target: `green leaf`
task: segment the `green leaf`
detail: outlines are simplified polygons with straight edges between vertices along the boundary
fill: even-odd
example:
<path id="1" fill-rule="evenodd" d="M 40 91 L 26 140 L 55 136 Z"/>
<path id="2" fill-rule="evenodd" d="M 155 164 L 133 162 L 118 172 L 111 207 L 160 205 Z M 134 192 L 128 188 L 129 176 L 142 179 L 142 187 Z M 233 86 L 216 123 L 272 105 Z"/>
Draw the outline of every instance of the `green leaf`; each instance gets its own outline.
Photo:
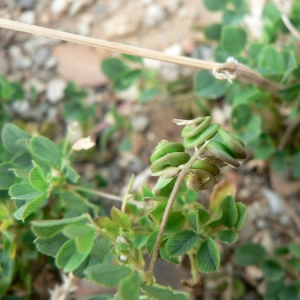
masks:
<path id="1" fill-rule="evenodd" d="M 174 233 L 179 231 L 184 228 L 185 222 L 185 215 L 181 212 L 177 212 L 175 211 L 170 213 L 167 224 L 166 225 L 165 233 L 168 234 Z"/>
<path id="2" fill-rule="evenodd" d="M 104 59 L 101 65 L 101 69 L 104 74 L 109 78 L 113 80 L 117 80 L 117 79 L 121 73 L 130 68 L 119 59 L 117 58 L 106 58 L 108 59 Z"/>
<path id="3" fill-rule="evenodd" d="M 86 299 L 87 300 L 112 300 L 112 296 L 107 294 L 102 294 L 100 295 L 95 295 Z"/>
<path id="4" fill-rule="evenodd" d="M 111 260 L 109 251 L 111 246 L 110 242 L 106 239 L 100 236 L 95 236 L 94 244 L 92 249 L 88 256 L 87 257 L 81 265 L 73 271 L 73 273 L 76 277 L 80 278 L 84 278 L 84 272 L 87 268 L 92 266 L 101 264 L 107 261 L 107 260 Z"/>
<path id="5" fill-rule="evenodd" d="M 147 186 L 143 185 L 142 188 L 142 194 L 144 198 L 150 198 L 155 196 L 153 192 L 152 193 L 152 189 L 151 191 Z"/>
<path id="6" fill-rule="evenodd" d="M 74 239 L 70 239 L 70 240 L 63 244 L 63 245 L 59 251 L 58 251 L 55 262 L 56 262 L 57 267 L 62 268 L 63 268 L 65 272 L 69 272 L 75 269 L 85 260 L 89 253 L 87 252 L 82 253 L 77 251 L 76 245 Z"/>
<path id="7" fill-rule="evenodd" d="M 224 243 L 229 245 L 236 242 L 238 238 L 238 233 L 235 231 L 230 229 L 228 230 L 219 231 L 217 235 L 220 240 Z"/>
<path id="8" fill-rule="evenodd" d="M 283 281 L 279 281 L 275 282 L 269 282 L 266 288 L 266 290 L 264 296 L 264 300 L 280 300 L 279 295 L 280 291 L 284 288 L 285 285 Z"/>
<path id="9" fill-rule="evenodd" d="M 205 273 L 212 273 L 218 271 L 220 264 L 220 256 L 219 251 L 213 239 L 209 238 L 203 242 L 202 243 L 199 248 L 196 255 L 196 266 L 198 270 L 199 271 Z"/>
<path id="10" fill-rule="evenodd" d="M 125 230 L 129 230 L 131 227 L 131 221 L 129 216 L 125 213 L 115 207 L 113 207 L 111 211 L 111 214 L 113 222 L 120 227 Z"/>
<path id="11" fill-rule="evenodd" d="M 252 142 L 260 136 L 262 131 L 261 127 L 262 127 L 262 118 L 256 115 L 252 115 L 250 120 L 247 125 L 242 134 L 240 134 L 240 137 L 246 145 L 247 145 Z"/>
<path id="12" fill-rule="evenodd" d="M 291 169 L 292 167 L 292 174 L 294 178 L 299 179 L 300 177 L 300 149 L 298 149 L 292 156 Z"/>
<path id="13" fill-rule="evenodd" d="M 54 257 L 56 257 L 57 254 L 60 249 L 67 240 L 69 240 L 62 234 L 60 233 L 50 238 L 45 239 L 39 238 L 38 238 L 33 242 L 36 244 L 37 248 L 41 253 Z"/>
<path id="14" fill-rule="evenodd" d="M 232 55 L 236 55 L 240 53 L 244 48 L 247 42 L 247 35 L 245 30 L 236 26 L 230 25 L 223 27 L 221 33 L 221 46 L 224 50 Z"/>
<path id="15" fill-rule="evenodd" d="M 240 14 L 244 15 L 244 14 L 248 13 L 248 6 L 246 0 L 231 0 L 229 1 L 233 4 L 234 8 L 234 12 L 235 11 Z"/>
<path id="16" fill-rule="evenodd" d="M 202 225 L 206 224 L 210 219 L 211 216 L 209 212 L 206 210 L 202 208 L 200 208 L 196 209 L 196 210 L 198 217 L 197 221 Z"/>
<path id="17" fill-rule="evenodd" d="M 240 23 L 242 21 L 243 17 L 243 16 L 235 11 L 231 10 L 226 10 L 223 15 L 223 25 L 236 25 Z"/>
<path id="18" fill-rule="evenodd" d="M 169 238 L 165 246 L 168 253 L 172 256 L 178 256 L 186 253 L 194 247 L 200 240 L 200 236 L 195 233 L 194 231 L 188 230 L 184 230 L 174 234 L 171 238 Z"/>
<path id="19" fill-rule="evenodd" d="M 246 244 L 244 244 L 238 247 L 235 253 L 235 257 L 238 264 L 242 266 L 257 264 L 262 261 L 266 253 L 263 247 L 258 244 L 250 243 Z"/>
<path id="20" fill-rule="evenodd" d="M 281 53 L 285 56 L 283 56 L 285 59 L 285 71 L 284 75 L 282 79 L 282 82 L 284 82 L 290 74 L 291 72 L 297 68 L 297 60 L 293 51 L 289 51 L 288 53 Z"/>
<path id="21" fill-rule="evenodd" d="M 221 206 L 221 207 L 223 214 L 222 220 L 224 225 L 231 228 L 232 227 L 236 224 L 238 217 L 238 213 L 234 198 L 230 195 L 229 195 L 222 201 Z"/>
<path id="22" fill-rule="evenodd" d="M 240 130 L 244 129 L 251 119 L 252 115 L 252 112 L 249 106 L 247 105 L 239 105 L 233 109 L 231 115 L 231 123 L 233 127 L 236 131 L 240 131 Z"/>
<path id="23" fill-rule="evenodd" d="M 50 238 L 56 235 L 62 231 L 64 227 L 70 224 L 78 224 L 87 223 L 88 219 L 86 215 L 82 215 L 78 217 L 69 218 L 65 218 L 60 220 L 53 220 L 33 221 L 30 223 L 34 226 L 32 226 L 32 229 L 35 234 L 36 235 L 41 238 Z"/>
<path id="24" fill-rule="evenodd" d="M 300 258 L 300 243 L 292 242 L 294 243 L 290 243 L 288 246 L 289 251 L 297 258 Z"/>
<path id="25" fill-rule="evenodd" d="M 221 0 L 223 1 L 217 0 L 204 0 L 204 4 L 207 9 L 211 11 L 216 11 L 221 10 L 225 8 L 227 4 L 227 0 Z"/>
<path id="26" fill-rule="evenodd" d="M 35 190 L 43 192 L 47 190 L 48 188 L 48 184 L 46 178 L 42 169 L 38 164 L 34 162 L 35 167 L 30 171 L 29 176 L 29 180 L 32 186 Z"/>
<path id="27" fill-rule="evenodd" d="M 120 74 L 120 75 L 116 80 L 113 85 L 113 88 L 117 91 L 121 91 L 127 89 L 132 85 L 141 77 L 143 73 L 142 70 L 138 69 L 130 70 L 126 70 Z"/>
<path id="28" fill-rule="evenodd" d="M 149 236 L 147 241 L 146 244 L 146 248 L 149 254 L 152 254 L 153 249 L 157 238 L 158 232 L 158 230 L 154 230 Z"/>
<path id="29" fill-rule="evenodd" d="M 121 281 L 119 288 L 119 293 L 120 297 L 122 300 L 126 300 L 130 299 L 133 300 L 137 300 L 139 299 L 140 289 L 141 279 L 138 273 L 133 273 Z"/>
<path id="30" fill-rule="evenodd" d="M 206 71 L 200 71 L 196 73 L 196 74 L 194 82 L 195 90 L 197 95 L 200 96 L 210 99 L 215 99 L 220 97 L 224 95 L 226 90 L 227 82 L 222 81 L 218 80 L 210 73 Z"/>
<path id="31" fill-rule="evenodd" d="M 108 234 L 113 237 L 116 238 L 118 235 L 119 237 L 119 229 L 118 225 L 109 218 L 105 216 L 103 217 L 99 217 L 98 222 L 98 223 L 101 228 L 105 228 Z"/>
<path id="32" fill-rule="evenodd" d="M 274 46 L 268 46 L 264 48 L 260 54 L 258 63 L 259 71 L 261 74 L 266 75 L 279 75 L 284 74 L 285 70 L 284 62 L 282 57 L 279 52 L 278 53 Z"/>
<path id="33" fill-rule="evenodd" d="M 92 280 L 100 284 L 105 286 L 112 287 L 116 286 L 126 277 L 131 273 L 131 269 L 128 267 L 120 265 L 100 264 L 102 265 L 97 265 L 87 268 L 85 272 L 89 280 Z"/>
<path id="34" fill-rule="evenodd" d="M 51 163 L 56 163 L 60 161 L 61 157 L 61 153 L 59 149 L 56 144 L 47 138 L 41 136 L 37 136 L 37 137 L 32 138 L 30 142 L 30 146 L 34 155 L 38 158 L 44 161 Z"/>
<path id="35" fill-rule="evenodd" d="M 273 155 L 273 159 L 271 163 L 271 168 L 276 172 L 284 172 L 288 167 L 288 156 L 289 156 L 287 151 L 285 150 L 281 150 L 283 151 L 276 151 Z"/>
<path id="36" fill-rule="evenodd" d="M 283 277 L 285 272 L 279 261 L 275 259 L 269 259 L 262 262 L 261 269 L 264 275 L 271 281 L 275 281 L 279 280 Z"/>
<path id="37" fill-rule="evenodd" d="M 151 285 L 153 286 L 149 286 L 147 285 L 142 283 L 142 288 L 144 292 L 147 296 L 152 297 L 154 297 L 150 299 L 169 300 L 187 300 L 189 299 L 187 294 L 182 292 L 176 291 L 174 291 L 171 287 L 167 287 L 156 284 Z"/>
<path id="38" fill-rule="evenodd" d="M 145 90 L 141 91 L 140 95 L 139 96 L 139 100 L 144 103 L 148 102 L 153 99 L 160 94 L 160 90 L 157 88 L 152 88 Z"/>
<path id="39" fill-rule="evenodd" d="M 71 167 L 71 163 L 70 160 L 67 160 L 66 167 L 66 174 L 69 180 L 73 183 L 77 183 L 80 177 L 78 173 Z"/>
<path id="40" fill-rule="evenodd" d="M 300 282 L 296 282 L 291 284 L 290 285 L 285 287 L 280 291 L 279 295 L 279 299 L 282 300 L 299 300 L 300 298 Z"/>
<path id="41" fill-rule="evenodd" d="M 9 193 L 12 199 L 17 200 L 30 200 L 34 199 L 42 194 L 42 192 L 38 191 L 33 188 L 29 182 L 25 182 L 24 180 L 24 182 L 13 184 L 15 185 L 12 185 L 9 191 Z"/>
<path id="42" fill-rule="evenodd" d="M 70 224 L 72 225 L 68 225 L 63 229 L 63 233 L 68 237 L 76 239 L 75 240 L 77 250 L 81 253 L 90 252 L 93 246 L 95 232 L 93 227 L 82 224 Z"/>
<path id="43" fill-rule="evenodd" d="M 19 208 L 17 210 L 14 214 L 14 217 L 18 220 L 23 220 L 28 217 L 31 213 L 35 212 L 39 206 L 43 203 L 46 198 L 46 194 L 43 194 L 39 196 L 32 200 L 27 201 L 27 203 L 23 205 Z"/>
<path id="44" fill-rule="evenodd" d="M 170 262 L 174 264 L 181 264 L 181 262 L 178 257 L 174 257 L 170 256 L 165 247 L 162 246 L 160 249 L 160 254 L 161 258 L 168 262 Z"/>
<path id="45" fill-rule="evenodd" d="M 20 153 L 28 151 L 27 148 L 26 142 L 30 137 L 30 135 L 16 126 L 12 124 L 6 124 L 3 129 L 2 134 L 2 139 L 4 146 L 9 152 L 14 153 Z"/>
<path id="46" fill-rule="evenodd" d="M 156 206 L 151 212 L 151 216 L 154 221 L 159 224 L 160 223 L 164 212 L 167 204 L 167 199 L 163 201 Z"/>
<path id="47" fill-rule="evenodd" d="M 3 163 L 1 164 L 0 165 L 0 190 L 6 190 L 10 188 L 10 186 L 11 186 L 19 180 L 15 177 L 14 171 L 12 169 L 15 165 L 11 163 Z"/>
<path id="48" fill-rule="evenodd" d="M 122 54 L 122 56 L 126 59 L 130 61 L 139 63 L 143 64 L 143 59 L 140 57 L 126 54 Z"/>
<path id="49" fill-rule="evenodd" d="M 219 41 L 221 37 L 221 34 L 222 24 L 213 24 L 208 26 L 207 26 L 204 31 L 204 33 L 207 39 Z"/>
<path id="50" fill-rule="evenodd" d="M 72 212 L 73 216 L 76 215 L 82 215 L 82 213 L 86 213 L 90 212 L 90 208 L 91 209 L 96 213 L 98 209 L 97 206 L 90 202 L 79 194 L 74 191 L 60 191 L 60 196 L 61 198 L 68 208 L 68 212 Z"/>
<path id="51" fill-rule="evenodd" d="M 247 213 L 247 208 L 244 204 L 240 203 L 236 203 L 236 206 L 238 214 L 237 223 L 236 221 L 235 228 L 236 230 L 240 230 L 243 226 L 246 219 Z"/>
<path id="52" fill-rule="evenodd" d="M 296 84 L 294 85 L 289 87 L 281 90 L 279 92 L 280 97 L 285 101 L 290 102 L 294 101 L 299 95 L 300 84 Z"/>

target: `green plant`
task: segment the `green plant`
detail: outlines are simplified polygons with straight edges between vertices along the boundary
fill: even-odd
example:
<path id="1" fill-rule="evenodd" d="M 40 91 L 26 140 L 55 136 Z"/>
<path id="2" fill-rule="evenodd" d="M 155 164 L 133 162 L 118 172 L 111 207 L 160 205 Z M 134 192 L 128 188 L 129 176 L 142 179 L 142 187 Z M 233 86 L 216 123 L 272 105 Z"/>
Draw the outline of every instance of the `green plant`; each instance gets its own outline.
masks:
<path id="1" fill-rule="evenodd" d="M 243 244 L 236 249 L 235 256 L 237 264 L 242 266 L 255 265 L 259 265 L 264 277 L 268 282 L 264 296 L 264 300 L 269 300 L 274 299 L 283 300 L 298 299 L 300 294 L 300 283 L 299 279 L 300 261 L 300 243 L 291 242 L 287 246 L 275 248 L 272 256 L 268 255 L 264 248 L 258 244 Z M 289 278 L 288 282 L 283 280 L 284 277 Z"/>
<path id="2" fill-rule="evenodd" d="M 272 168 L 276 171 L 284 171 L 289 169 L 294 178 L 300 178 L 299 167 L 299 133 L 296 129 L 300 122 L 299 111 L 300 106 L 299 69 L 298 49 L 295 42 L 295 37 L 299 39 L 299 22 L 297 17 L 299 13 L 299 2 L 294 0 L 289 12 L 284 12 L 271 1 L 266 4 L 263 8 L 261 36 L 257 37 L 250 33 L 253 24 L 248 26 L 243 21 L 245 16 L 249 11 L 247 2 L 243 0 L 239 1 L 231 0 L 221 2 L 216 0 L 210 1 L 203 0 L 206 8 L 212 11 L 222 11 L 222 23 L 209 25 L 204 31 L 206 38 L 217 43 L 214 52 L 214 57 L 217 62 L 224 62 L 230 57 L 234 56 L 233 64 L 243 63 L 249 67 L 248 74 L 242 83 L 233 80 L 232 84 L 216 80 L 213 75 L 205 71 L 200 71 L 196 74 L 194 83 L 196 94 L 205 98 L 214 99 L 224 96 L 226 102 L 232 106 L 231 119 L 232 128 L 237 131 L 247 146 L 252 149 L 255 157 L 270 162 Z M 230 75 L 239 77 L 238 69 L 233 75 L 221 68 L 217 72 L 223 72 L 223 80 Z M 251 69 L 261 75 L 261 80 L 251 81 Z"/>
<path id="3" fill-rule="evenodd" d="M 33 233 L 37 237 L 34 242 L 36 247 L 27 259 L 37 259 L 38 251 L 53 258 L 57 267 L 78 277 L 89 279 L 106 286 L 118 286 L 118 292 L 114 299 L 140 299 L 141 292 L 146 298 L 167 299 L 188 299 L 186 294 L 155 283 L 153 271 L 158 251 L 162 258 L 172 263 L 180 264 L 180 255 L 188 254 L 191 264 L 191 271 L 196 284 L 198 280 L 197 272 L 211 273 L 217 271 L 220 265 L 220 255 L 214 239 L 227 244 L 235 243 L 246 216 L 246 207 L 240 203 L 236 203 L 232 195 L 227 193 L 212 197 L 209 210 L 205 209 L 197 200 L 199 195 L 196 191 L 213 187 L 220 180 L 220 168 L 226 165 L 239 166 L 238 160 L 245 158 L 244 145 L 239 138 L 221 129 L 219 124 L 210 124 L 211 117 L 202 117 L 191 121 L 175 120 L 177 124 L 185 125 L 182 134 L 184 144 L 162 141 L 156 148 L 151 157 L 151 169 L 159 179 L 154 190 L 143 187 L 142 195 L 130 195 L 132 180 L 123 198 L 86 187 L 72 166 L 72 158 L 75 151 L 90 148 L 94 144 L 88 139 L 83 139 L 71 146 L 69 142 L 74 129 L 71 125 L 65 140 L 57 145 L 46 137 L 30 135 L 13 124 L 6 124 L 2 131 L 3 150 L 0 178 L 3 201 L 0 208 L 1 223 L 1 269 L 0 282 L 1 294 L 10 293 L 9 287 L 15 276 L 14 267 L 21 264 L 21 258 L 16 254 L 24 245 L 17 227 L 27 230 L 30 225 Z M 97 198 L 89 198 L 89 194 L 123 202 L 120 209 L 113 206 L 110 216 L 105 216 Z M 146 273 L 144 253 L 152 254 L 149 269 Z M 30 277 L 23 281 L 30 296 Z M 196 148 L 192 157 L 185 152 L 185 148 Z"/>

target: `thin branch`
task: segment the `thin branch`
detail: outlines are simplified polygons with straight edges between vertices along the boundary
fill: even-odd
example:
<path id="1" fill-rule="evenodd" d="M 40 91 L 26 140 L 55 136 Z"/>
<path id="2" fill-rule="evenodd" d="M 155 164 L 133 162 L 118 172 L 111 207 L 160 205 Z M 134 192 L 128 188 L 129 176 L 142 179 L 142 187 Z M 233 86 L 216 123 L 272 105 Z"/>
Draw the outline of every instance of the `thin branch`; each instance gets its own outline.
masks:
<path id="1" fill-rule="evenodd" d="M 297 127 L 300 123 L 300 114 L 299 112 L 297 119 L 290 122 L 281 138 L 279 144 L 278 149 L 281 150 L 284 148 L 290 137 L 292 133 Z"/>
<path id="2" fill-rule="evenodd" d="M 131 196 L 130 193 L 132 189 L 134 182 L 135 177 L 133 174 L 132 176 L 126 190 L 125 194 L 123 198 L 123 201 L 121 209 L 124 213 L 126 209 L 126 206 Z"/>
<path id="3" fill-rule="evenodd" d="M 48 37 L 85 45 L 117 52 L 161 61 L 185 66 L 198 68 L 203 70 L 212 71 L 216 69 L 220 72 L 225 72 L 233 74 L 237 76 L 237 79 L 247 83 L 251 83 L 264 89 L 269 91 L 273 94 L 277 94 L 278 90 L 282 89 L 282 86 L 263 77 L 259 74 L 244 65 L 239 63 L 234 65 L 225 63 L 223 64 L 185 57 L 172 55 L 157 51 L 121 44 L 111 42 L 82 36 L 51 29 L 0 18 L 0 27 L 32 34 L 40 35 Z"/>
<path id="4" fill-rule="evenodd" d="M 167 223 L 173 204 L 176 198 L 176 196 L 185 177 L 188 173 L 193 163 L 197 160 L 199 156 L 205 149 L 208 143 L 208 141 L 206 141 L 202 147 L 194 153 L 194 154 L 190 159 L 184 166 L 182 170 L 181 170 L 173 188 L 163 215 L 159 230 L 151 258 L 148 271 L 147 272 L 148 278 L 148 282 L 151 283 L 153 279 L 152 278 L 155 264 L 163 236 Z"/>
<path id="5" fill-rule="evenodd" d="M 282 14 L 281 17 L 283 22 L 293 36 L 300 41 L 300 34 L 291 22 L 287 15 L 286 14 Z"/>

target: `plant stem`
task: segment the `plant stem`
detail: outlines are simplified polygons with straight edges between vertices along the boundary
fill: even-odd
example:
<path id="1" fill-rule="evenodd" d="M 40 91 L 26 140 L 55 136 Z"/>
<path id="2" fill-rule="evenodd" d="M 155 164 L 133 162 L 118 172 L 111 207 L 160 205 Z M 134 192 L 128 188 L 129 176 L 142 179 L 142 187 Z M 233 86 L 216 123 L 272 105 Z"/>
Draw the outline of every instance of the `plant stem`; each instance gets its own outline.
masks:
<path id="1" fill-rule="evenodd" d="M 130 197 L 130 192 L 132 189 L 134 183 L 134 179 L 135 177 L 133 174 L 132 176 L 129 183 L 127 188 L 126 191 L 126 192 L 123 198 L 123 201 L 121 209 L 124 213 L 126 209 L 126 206 Z"/>
<path id="2" fill-rule="evenodd" d="M 190 261 L 191 267 L 191 274 L 195 285 L 198 282 L 197 269 L 196 270 L 195 258 L 192 252 L 190 252 L 192 251 L 188 252 L 188 256 Z"/>
<path id="3" fill-rule="evenodd" d="M 264 89 L 269 91 L 273 94 L 277 94 L 278 90 L 282 89 L 281 85 L 265 78 L 248 67 L 240 63 L 234 66 L 227 63 L 223 64 L 185 57 L 172 55 L 160 52 L 142 48 L 126 45 L 111 42 L 82 36 L 51 29 L 0 18 L 0 27 L 13 30 L 54 38 L 70 42 L 77 43 L 93 47 L 105 49 L 111 51 L 152 59 L 201 69 L 210 71 L 215 70 L 218 72 L 228 73 L 236 75 L 238 79 L 244 82 L 251 83 Z"/>
<path id="4" fill-rule="evenodd" d="M 185 164 L 183 168 L 180 172 L 178 176 L 170 196 L 162 218 L 158 234 L 153 251 L 150 262 L 148 272 L 147 270 L 148 278 L 148 283 L 152 284 L 153 280 L 152 278 L 153 274 L 154 268 L 160 246 L 170 213 L 177 194 L 182 183 L 185 177 L 188 173 L 193 163 L 197 160 L 199 155 L 204 151 L 209 141 L 206 141 L 202 146 L 201 148 L 197 150 L 187 163 Z"/>
<path id="5" fill-rule="evenodd" d="M 111 194 L 96 190 L 88 188 L 68 184 L 68 187 L 75 190 L 85 192 L 99 196 L 104 198 L 122 203 L 123 201 L 123 197 L 116 195 Z M 138 206 L 139 208 L 144 207 L 143 203 L 142 203 L 138 201 L 130 200 L 128 200 L 125 202 Z"/>

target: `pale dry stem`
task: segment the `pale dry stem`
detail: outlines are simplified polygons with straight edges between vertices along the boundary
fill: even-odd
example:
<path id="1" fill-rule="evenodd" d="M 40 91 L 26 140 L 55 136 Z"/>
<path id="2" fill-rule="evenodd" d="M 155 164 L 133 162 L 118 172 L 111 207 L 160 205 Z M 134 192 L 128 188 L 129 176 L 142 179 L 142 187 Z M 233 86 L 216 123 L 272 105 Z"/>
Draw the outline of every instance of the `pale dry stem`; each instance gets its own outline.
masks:
<path id="1" fill-rule="evenodd" d="M 223 73 L 233 74 L 237 79 L 247 83 L 251 83 L 271 92 L 271 93 L 276 94 L 282 87 L 282 86 L 263 77 L 259 74 L 244 65 L 239 63 L 237 67 L 227 64 L 223 64 L 196 59 L 180 56 L 172 55 L 157 51 L 121 44 L 111 42 L 82 36 L 51 29 L 0 18 L 0 27 L 32 34 L 41 35 L 47 37 L 53 38 L 84 45 L 108 50 L 135 56 L 157 60 L 175 64 L 197 68 L 209 71 L 216 70 Z"/>

